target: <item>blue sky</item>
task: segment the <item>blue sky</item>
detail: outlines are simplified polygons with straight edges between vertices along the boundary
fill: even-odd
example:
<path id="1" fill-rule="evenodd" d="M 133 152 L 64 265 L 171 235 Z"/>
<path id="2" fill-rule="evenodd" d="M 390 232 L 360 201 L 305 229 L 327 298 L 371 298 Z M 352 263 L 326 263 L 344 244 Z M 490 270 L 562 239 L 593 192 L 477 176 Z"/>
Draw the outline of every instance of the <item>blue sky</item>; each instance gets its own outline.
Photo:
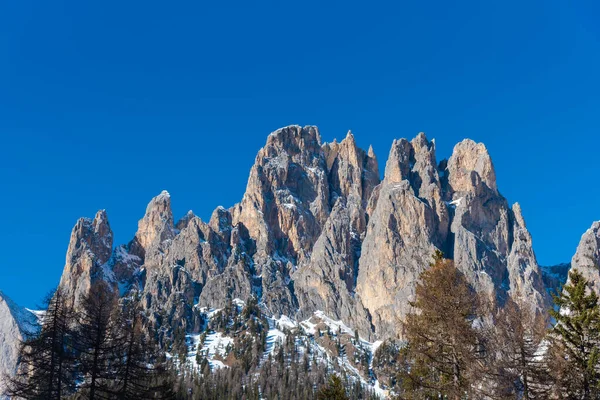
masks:
<path id="1" fill-rule="evenodd" d="M 394 137 L 412 137 L 423 130 L 438 143 L 438 160 L 449 156 L 455 143 L 466 137 L 485 142 L 494 159 L 500 191 L 512 202 L 520 201 L 541 264 L 569 261 L 583 232 L 600 216 L 599 154 L 600 140 L 600 8 L 592 2 L 535 1 L 527 2 L 328 2 L 172 2 L 50 2 L 25 0 L 0 4 L 0 249 L 0 289 L 23 305 L 32 307 L 59 281 L 72 226 L 80 216 L 93 216 L 97 209 L 106 208 L 118 244 L 130 240 L 149 200 L 163 189 L 170 190 L 176 219 L 190 209 L 206 219 L 217 205 L 231 206 L 241 198 L 254 157 L 270 132 L 285 124 L 318 125 L 325 140 L 343 137 L 350 128 L 363 148 L 372 144 L 383 165 Z"/>

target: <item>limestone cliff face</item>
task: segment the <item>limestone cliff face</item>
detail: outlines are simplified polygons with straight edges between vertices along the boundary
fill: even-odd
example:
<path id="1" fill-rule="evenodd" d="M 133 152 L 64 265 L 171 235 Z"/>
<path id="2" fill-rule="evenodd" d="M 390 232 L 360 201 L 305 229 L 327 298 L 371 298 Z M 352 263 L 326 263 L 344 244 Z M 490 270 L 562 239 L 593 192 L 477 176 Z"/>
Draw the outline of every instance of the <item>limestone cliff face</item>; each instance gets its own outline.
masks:
<path id="1" fill-rule="evenodd" d="M 358 265 L 361 252 L 361 245 L 366 229 L 367 214 L 366 209 L 367 203 L 379 181 L 378 166 L 374 152 L 370 149 L 368 153 L 357 147 L 354 136 L 349 132 L 342 142 L 325 143 L 323 147 L 327 161 L 327 174 L 330 184 L 331 211 L 319 237 L 314 245 L 310 260 L 306 260 L 293 276 L 295 291 L 299 304 L 299 318 L 310 317 L 315 310 L 321 310 L 334 318 L 348 321 L 366 337 L 371 334 L 372 328 L 369 315 L 355 295 L 358 273 Z"/>
<path id="2" fill-rule="evenodd" d="M 304 266 L 293 276 L 299 305 L 298 319 L 310 318 L 314 311 L 320 310 L 336 319 L 347 321 L 349 325 L 359 330 L 364 337 L 370 337 L 372 330 L 369 314 L 355 294 L 358 260 L 360 253 L 360 236 L 352 228 L 352 218 L 344 200 L 340 198 L 336 203 L 322 234 L 314 245 L 311 262 Z"/>
<path id="3" fill-rule="evenodd" d="M 167 191 L 163 191 L 148 204 L 145 215 L 138 223 L 138 229 L 134 238 L 130 245 L 132 253 L 143 259 L 147 256 L 151 258 L 155 257 L 166 247 L 165 243 L 171 240 L 175 236 L 174 223 L 171 207 L 171 202 L 170 195 Z"/>
<path id="4" fill-rule="evenodd" d="M 112 270 L 106 266 L 111 257 L 113 242 L 113 234 L 109 224 L 106 212 L 101 209 L 92 220 L 84 217 L 78 220 L 72 231 L 66 257 L 66 262 L 60 282 L 60 286 L 65 290 L 65 294 L 73 298 L 76 305 L 80 303 L 81 298 L 89 289 L 92 282 L 98 279 L 104 279 L 112 281 Z"/>
<path id="5" fill-rule="evenodd" d="M 600 293 L 600 221 L 596 221 L 592 225 L 582 236 L 576 252 L 571 261 L 571 271 L 577 269 L 589 281 L 592 288 L 598 293 Z"/>
<path id="6" fill-rule="evenodd" d="M 409 301 L 414 299 L 415 284 L 419 276 L 430 264 L 434 250 L 440 250 L 453 259 L 476 290 L 486 295 L 492 303 L 501 306 L 509 295 L 521 299 L 536 311 L 542 311 L 549 303 L 527 229 L 518 204 L 512 211 L 497 189 L 493 164 L 484 145 L 467 140 L 457 144 L 449 160 L 436 165 L 434 142 L 428 141 L 422 133 L 410 142 L 403 139 L 394 141 L 387 164 L 384 181 L 375 192 L 377 200 L 372 202 L 373 211 L 362 247 L 357 292 L 372 316 L 376 333 L 381 336 L 401 335 L 400 322 L 409 310 Z"/>
<path id="7" fill-rule="evenodd" d="M 197 323 L 195 310 L 200 307 L 223 307 L 228 300 L 256 296 L 267 314 L 284 314 L 302 319 L 319 310 L 334 319 L 340 319 L 366 337 L 401 337 L 400 322 L 407 313 L 420 275 L 429 265 L 435 250 L 441 250 L 455 261 L 474 287 L 500 307 L 509 296 L 520 299 L 537 311 L 548 305 L 548 298 L 520 207 L 516 204 L 511 208 L 498 191 L 493 164 L 485 146 L 469 140 L 457 144 L 451 157 L 438 165 L 434 143 L 421 133 L 412 140 L 401 139 L 393 141 L 382 182 L 373 148 L 366 151 L 357 146 L 354 136 L 350 131 L 341 142 L 322 143 L 317 127 L 288 126 L 271 133 L 252 166 L 245 193 L 240 203 L 228 209 L 218 207 L 206 223 L 190 211 L 176 223 L 173 217 L 170 194 L 163 192 L 151 200 L 131 242 L 113 249 L 111 232 L 104 212 L 99 212 L 94 220 L 81 219 L 74 228 L 61 284 L 77 301 L 95 279 L 105 279 L 124 295 L 137 290 L 155 323 L 192 330 Z"/>
<path id="8" fill-rule="evenodd" d="M 475 143 L 469 139 L 456 145 L 447 165 L 448 182 L 446 195 L 454 209 L 454 215 L 451 227 L 451 233 L 454 237 L 453 256 L 457 266 L 463 271 L 476 290 L 487 293 L 491 296 L 500 288 L 498 300 L 503 301 L 509 280 L 506 263 L 511 244 L 511 234 L 510 211 L 506 200 L 497 193 L 493 164 L 484 145 Z"/>
<path id="9" fill-rule="evenodd" d="M 285 256 L 293 266 L 308 258 L 323 225 L 329 215 L 329 186 L 326 171 L 326 162 L 324 153 L 321 148 L 320 137 L 317 127 L 305 127 L 293 126 L 280 129 L 269 135 L 265 147 L 261 149 L 251 170 L 246 192 L 241 203 L 233 208 L 233 225 L 241 223 L 248 229 L 250 236 L 256 240 L 257 250 L 257 261 L 266 261 L 276 255 Z"/>
<path id="10" fill-rule="evenodd" d="M 513 227 L 512 231 L 513 241 L 507 262 L 507 267 L 509 278 L 509 292 L 513 299 L 519 304 L 529 304 L 533 312 L 544 312 L 543 308 L 550 306 L 550 299 L 542 290 L 545 286 L 542 271 L 537 262 L 532 246 L 532 238 L 526 227 L 524 219 L 521 212 L 521 206 L 516 202 L 512 207 L 512 219 Z"/>
<path id="11" fill-rule="evenodd" d="M 368 153 L 358 147 L 352 133 L 348 132 L 346 138 L 340 142 L 326 143 L 322 146 L 327 160 L 327 173 L 330 184 L 330 206 L 334 206 L 337 199 L 341 197 L 346 200 L 346 206 L 350 215 L 352 231 L 359 234 L 365 231 L 366 225 L 366 206 L 373 191 L 380 181 L 377 159 L 371 147 Z"/>
<path id="12" fill-rule="evenodd" d="M 454 215 L 451 225 L 451 234 L 454 238 L 453 255 L 456 264 L 465 274 L 477 291 L 488 294 L 492 303 L 502 306 L 508 296 L 524 301 L 536 312 L 540 312 L 550 304 L 550 298 L 544 288 L 540 270 L 533 251 L 531 237 L 527 229 L 518 203 L 510 209 L 505 198 L 500 195 L 497 189 L 493 164 L 485 146 L 469 140 L 465 140 L 456 146 L 447 166 L 447 197 L 453 207 Z"/>

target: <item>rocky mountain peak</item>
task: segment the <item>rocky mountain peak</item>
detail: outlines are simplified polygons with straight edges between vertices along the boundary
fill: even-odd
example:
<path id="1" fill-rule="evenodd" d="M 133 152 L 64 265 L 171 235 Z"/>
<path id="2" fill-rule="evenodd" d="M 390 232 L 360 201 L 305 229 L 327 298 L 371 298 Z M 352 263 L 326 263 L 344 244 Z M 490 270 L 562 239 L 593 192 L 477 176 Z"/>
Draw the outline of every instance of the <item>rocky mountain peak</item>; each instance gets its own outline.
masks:
<path id="1" fill-rule="evenodd" d="M 131 247 L 133 253 L 143 259 L 150 249 L 157 249 L 165 241 L 171 239 L 175 236 L 174 223 L 171 205 L 171 198 L 169 193 L 164 189 L 159 195 L 153 198 L 147 206 L 145 215 L 138 223 L 138 229 Z"/>
<path id="2" fill-rule="evenodd" d="M 332 196 L 332 208 L 337 195 L 346 198 L 353 196 L 360 200 L 361 208 L 364 208 L 374 188 L 379 182 L 379 171 L 377 161 L 374 153 L 371 149 L 371 156 L 367 154 L 364 150 L 358 147 L 353 134 L 349 130 L 347 135 L 340 143 L 334 142 L 329 146 L 325 148 L 330 185 L 331 185 L 334 196 Z"/>
<path id="3" fill-rule="evenodd" d="M 86 218 L 80 218 L 75 225 L 72 231 L 68 250 L 68 254 L 76 255 L 84 251 L 89 251 L 94 254 L 98 263 L 102 264 L 108 261 L 112 252 L 113 240 L 113 234 L 108 221 L 107 215 L 105 210 L 99 210 L 96 214 L 93 220 Z"/>
<path id="4" fill-rule="evenodd" d="M 356 143 L 355 138 L 351 130 L 348 130 L 348 131 L 344 140 L 353 145 L 354 146 L 356 146 Z"/>
<path id="5" fill-rule="evenodd" d="M 79 298 L 89 290 L 91 282 L 95 279 L 105 279 L 106 272 L 103 267 L 111 258 L 113 243 L 113 233 L 109 224 L 107 215 L 105 210 L 99 210 L 94 219 L 84 218 L 79 219 L 72 230 L 62 277 L 59 286 L 75 299 L 75 303 L 79 305 Z"/>
<path id="6" fill-rule="evenodd" d="M 258 251 L 266 257 L 276 251 L 283 253 L 290 254 L 292 259 L 303 258 L 310 249 L 329 213 L 329 186 L 327 180 L 325 159 L 321 145 L 319 132 L 315 126 L 289 126 L 278 130 L 270 134 L 264 147 L 259 151 L 251 171 L 243 201 L 233 209 L 232 221 L 234 226 L 240 221 L 248 230 L 250 235 L 257 241 Z"/>
<path id="7" fill-rule="evenodd" d="M 449 218 L 447 207 L 442 200 L 440 183 L 435 160 L 435 145 L 428 141 L 424 134 L 420 134 L 411 141 L 399 139 L 393 141 L 386 167 L 383 181 L 374 192 L 378 201 L 369 201 L 369 222 L 361 248 L 356 291 L 365 307 L 370 312 L 376 332 L 384 337 L 397 335 L 397 318 L 402 318 L 409 310 L 409 301 L 413 298 L 415 283 L 421 273 L 429 264 L 434 251 L 443 247 L 448 228 Z"/>
<path id="8" fill-rule="evenodd" d="M 189 221 L 195 217 L 195 215 L 192 210 L 189 210 L 175 225 L 176 230 L 180 231 L 182 230 L 188 225 Z"/>
<path id="9" fill-rule="evenodd" d="M 522 214 L 522 210 L 520 204 L 517 202 L 513 204 L 512 209 L 514 216 L 516 225 L 526 230 L 526 226 L 525 221 Z"/>
<path id="10" fill-rule="evenodd" d="M 386 165 L 384 175 L 384 180 L 388 183 L 398 183 L 405 179 L 409 179 L 412 168 L 411 160 L 414 160 L 414 151 L 410 143 L 406 139 L 402 138 L 403 139 L 396 139 L 393 141 Z"/>
<path id="11" fill-rule="evenodd" d="M 470 139 L 466 139 L 458 143 L 454 148 L 453 153 L 448 162 L 447 168 L 449 172 L 449 181 L 452 191 L 457 192 L 474 192 L 481 181 L 488 188 L 497 193 L 496 175 L 492 161 L 486 147 L 483 143 L 477 143 Z"/>
<path id="12" fill-rule="evenodd" d="M 577 269 L 578 271 L 582 273 L 596 291 L 596 293 L 600 293 L 600 221 L 596 221 L 592 225 L 582 236 L 576 252 L 571 261 L 571 270 Z"/>
<path id="13" fill-rule="evenodd" d="M 286 126 L 273 132 L 268 136 L 266 146 L 263 148 L 264 152 L 263 156 L 272 157 L 277 157 L 282 151 L 293 157 L 304 152 L 317 152 L 321 144 L 321 137 L 317 126 L 309 126 L 301 127 L 297 125 Z"/>
<path id="14" fill-rule="evenodd" d="M 516 203 L 511 207 L 513 224 L 512 231 L 513 238 L 507 262 L 507 269 L 509 276 L 510 293 L 511 297 L 522 305 L 528 305 L 533 312 L 542 312 L 544 307 L 550 307 L 550 298 L 545 290 L 543 290 L 544 286 L 542 271 L 538 264 L 532 245 L 532 237 L 527 229 L 520 204 Z"/>
<path id="15" fill-rule="evenodd" d="M 434 142 L 432 139 L 431 143 L 427 138 L 425 133 L 423 132 L 419 132 L 411 142 L 412 146 L 416 149 L 418 148 L 419 149 L 423 147 L 427 147 L 430 148 L 434 146 Z"/>
<path id="16" fill-rule="evenodd" d="M 372 146 L 373 145 L 369 145 L 368 151 L 367 154 L 369 158 L 376 158 L 374 150 Z"/>
<path id="17" fill-rule="evenodd" d="M 232 224 L 231 214 L 228 210 L 221 206 L 218 206 L 213 212 L 211 216 L 210 220 L 208 224 L 215 232 L 222 232 L 231 230 Z"/>
<path id="18" fill-rule="evenodd" d="M 439 177 L 437 169 L 434 141 L 429 141 L 422 131 L 410 143 L 406 138 L 394 140 L 386 166 L 385 175 L 385 180 L 389 183 L 397 183 L 407 179 L 415 189 L 415 193 L 418 197 L 422 185 L 426 187 L 433 182 L 439 187 Z"/>
<path id="19" fill-rule="evenodd" d="M 105 263 L 110 257 L 113 245 L 113 233 L 109 223 L 106 211 L 104 209 L 98 211 L 93 219 L 92 224 L 94 235 L 92 236 L 100 242 L 93 243 L 93 250 Z"/>

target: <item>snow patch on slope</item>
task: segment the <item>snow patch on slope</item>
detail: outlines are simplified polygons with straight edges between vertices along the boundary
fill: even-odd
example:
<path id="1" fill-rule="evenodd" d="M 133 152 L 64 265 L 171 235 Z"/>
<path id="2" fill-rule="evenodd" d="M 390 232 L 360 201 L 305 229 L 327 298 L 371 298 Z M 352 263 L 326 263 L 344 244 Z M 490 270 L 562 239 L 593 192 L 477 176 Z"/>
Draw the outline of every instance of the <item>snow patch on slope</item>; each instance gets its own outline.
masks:
<path id="1" fill-rule="evenodd" d="M 207 359 L 212 370 L 227 367 L 221 360 L 215 359 L 216 355 L 224 359 L 227 355 L 229 346 L 233 345 L 234 339 L 224 335 L 220 332 L 213 332 L 205 336 L 204 342 L 200 347 L 202 334 L 192 334 L 186 336 L 189 348 L 187 355 L 187 361 L 195 368 L 199 368 L 199 364 L 197 362 L 197 354 L 199 353 Z"/>

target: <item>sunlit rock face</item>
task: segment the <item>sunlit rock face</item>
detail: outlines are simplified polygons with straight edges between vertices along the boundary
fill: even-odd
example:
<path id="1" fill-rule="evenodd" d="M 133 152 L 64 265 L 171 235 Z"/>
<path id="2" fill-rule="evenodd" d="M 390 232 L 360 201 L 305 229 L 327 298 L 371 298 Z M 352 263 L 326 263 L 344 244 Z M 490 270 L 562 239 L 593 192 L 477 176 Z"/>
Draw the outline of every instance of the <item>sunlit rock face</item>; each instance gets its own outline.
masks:
<path id="1" fill-rule="evenodd" d="M 596 221 L 592 225 L 582 236 L 576 252 L 571 261 L 571 271 L 578 270 L 590 283 L 590 287 L 594 289 L 596 293 L 600 293 L 600 221 Z"/>
<path id="2" fill-rule="evenodd" d="M 75 304 L 79 304 L 82 298 L 89 290 L 91 284 L 98 279 L 112 280 L 112 272 L 107 263 L 111 257 L 113 249 L 113 234 L 109 224 L 106 212 L 102 210 L 97 212 L 93 220 L 88 218 L 79 218 L 72 231 L 66 257 L 65 265 L 60 282 L 60 287 L 65 290 L 65 295 L 74 299 Z"/>

